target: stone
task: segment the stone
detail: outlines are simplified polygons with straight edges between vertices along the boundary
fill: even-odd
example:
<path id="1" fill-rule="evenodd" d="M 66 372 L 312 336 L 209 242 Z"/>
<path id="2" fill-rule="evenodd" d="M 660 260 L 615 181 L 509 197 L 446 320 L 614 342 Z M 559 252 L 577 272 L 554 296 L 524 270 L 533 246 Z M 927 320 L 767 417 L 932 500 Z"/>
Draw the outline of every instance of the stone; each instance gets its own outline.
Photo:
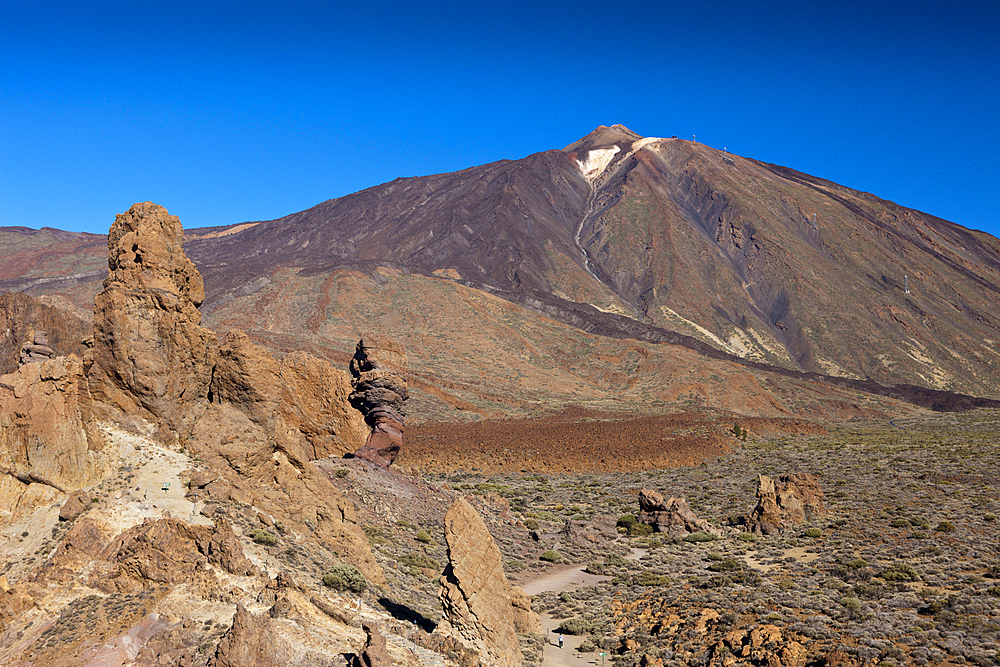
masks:
<path id="1" fill-rule="evenodd" d="M 619 536 L 614 518 L 606 515 L 595 515 L 590 521 L 567 519 L 560 533 L 560 538 L 567 542 L 584 545 L 598 545 L 616 540 Z"/>
<path id="2" fill-rule="evenodd" d="M 13 514 L 0 514 L 0 524 L 12 519 L 20 512 L 31 510 L 21 499 L 39 494 L 30 487 L 39 485 L 64 494 L 97 484 L 109 465 L 101 451 L 105 440 L 91 419 L 92 404 L 82 363 L 78 357 L 68 356 L 22 366 L 16 373 L 0 376 L 0 478 L 6 478 L 13 483 L 0 483 L 0 508 L 12 508 Z M 37 500 L 46 502 L 40 495 Z"/>
<path id="3" fill-rule="evenodd" d="M 531 609 L 531 599 L 521 587 L 517 586 L 511 586 L 510 596 L 511 598 L 511 604 L 514 614 L 514 622 L 516 630 L 519 634 L 527 633 L 542 634 L 543 628 L 540 616 Z"/>
<path id="4" fill-rule="evenodd" d="M 513 606 L 511 587 L 505 576 L 500 552 L 480 515 L 464 498 L 458 498 L 445 514 L 445 537 L 447 544 L 449 561 L 440 579 L 439 595 L 444 606 L 445 618 L 459 640 L 479 653 L 482 663 L 489 667 L 519 667 L 523 661 L 515 629 L 517 625 Z"/>
<path id="5" fill-rule="evenodd" d="M 776 480 L 764 475 L 759 475 L 756 494 L 757 506 L 747 520 L 748 530 L 765 535 L 775 534 L 796 525 L 826 516 L 826 511 L 823 491 L 815 476 L 807 472 L 779 476 Z"/>
<path id="6" fill-rule="evenodd" d="M 350 365 L 353 390 L 349 397 L 350 402 L 363 416 L 371 430 L 364 445 L 354 455 L 385 467 L 390 466 L 397 457 L 402 446 L 405 415 L 404 404 L 408 397 L 408 390 L 406 381 L 407 361 L 404 349 L 395 341 L 385 336 L 367 333 L 359 342 Z"/>
<path id="7" fill-rule="evenodd" d="M 200 326 L 201 315 L 197 307 L 205 299 L 202 278 L 183 250 L 183 233 L 179 219 L 169 215 L 163 207 L 146 202 L 135 205 L 125 213 L 118 215 L 109 232 L 109 274 L 95 300 L 93 348 L 88 352 L 87 371 L 94 397 L 126 414 L 141 412 L 180 435 L 186 436 L 198 415 L 194 409 L 206 404 L 219 344 L 214 333 Z"/>
<path id="8" fill-rule="evenodd" d="M 77 490 L 70 494 L 66 501 L 62 506 L 59 513 L 59 521 L 70 522 L 76 520 L 91 504 L 91 499 L 89 494 L 81 490 Z"/>
<path id="9" fill-rule="evenodd" d="M 643 489 L 639 493 L 639 500 L 640 512 L 638 519 L 641 523 L 653 526 L 656 531 L 668 534 L 681 536 L 700 531 L 721 535 L 721 530 L 712 526 L 708 521 L 698 518 L 689 507 L 684 497 L 672 497 L 665 500 L 661 494 L 653 490 Z"/>
<path id="10" fill-rule="evenodd" d="M 375 622 L 365 621 L 362 626 L 366 634 L 365 644 L 357 654 L 353 655 L 349 663 L 351 667 L 392 667 L 392 662 L 389 656 L 385 639 Z"/>

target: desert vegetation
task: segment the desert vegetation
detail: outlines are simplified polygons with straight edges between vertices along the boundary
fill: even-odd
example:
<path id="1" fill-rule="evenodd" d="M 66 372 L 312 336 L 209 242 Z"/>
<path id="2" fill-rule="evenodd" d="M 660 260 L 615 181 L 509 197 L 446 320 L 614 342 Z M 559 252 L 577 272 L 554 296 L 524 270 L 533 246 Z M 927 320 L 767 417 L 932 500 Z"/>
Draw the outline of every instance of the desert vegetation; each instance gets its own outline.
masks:
<path id="1" fill-rule="evenodd" d="M 728 453 L 695 466 L 606 474 L 481 474 L 457 471 L 432 477 L 482 499 L 485 513 L 493 506 L 486 497 L 502 497 L 522 523 L 522 532 L 495 524 L 511 577 L 523 581 L 548 564 L 556 547 L 562 558 L 606 579 L 568 593 L 543 593 L 535 598 L 536 609 L 553 615 L 565 634 L 586 633 L 583 649 L 609 651 L 620 665 L 637 663 L 645 656 L 673 665 L 708 662 L 726 649 L 725 636 L 734 629 L 775 626 L 785 642 L 796 641 L 813 657 L 840 650 L 852 664 L 938 664 L 948 661 L 984 665 L 1000 662 L 1000 542 L 995 523 L 1000 500 L 1000 484 L 991 472 L 1000 450 L 993 436 L 1000 422 L 998 412 L 981 411 L 964 415 L 939 415 L 887 425 L 847 424 L 822 435 L 794 435 L 741 441 Z M 756 473 L 775 475 L 796 470 L 818 475 L 826 494 L 828 516 L 770 537 L 738 531 L 733 520 L 753 507 Z M 686 497 L 696 514 L 718 526 L 730 526 L 723 538 L 696 532 L 683 537 L 638 531 L 636 496 L 641 487 Z M 617 523 L 618 541 L 610 546 L 574 542 L 561 532 L 568 520 L 594 520 L 602 515 Z M 634 561 L 622 557 L 632 550 L 644 554 Z"/>

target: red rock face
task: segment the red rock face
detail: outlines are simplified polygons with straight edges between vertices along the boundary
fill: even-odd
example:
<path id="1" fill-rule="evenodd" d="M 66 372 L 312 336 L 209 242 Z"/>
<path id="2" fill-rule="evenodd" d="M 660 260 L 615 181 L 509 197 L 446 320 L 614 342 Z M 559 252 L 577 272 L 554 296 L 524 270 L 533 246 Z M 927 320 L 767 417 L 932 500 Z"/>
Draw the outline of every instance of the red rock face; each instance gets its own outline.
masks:
<path id="1" fill-rule="evenodd" d="M 392 464 L 402 447 L 405 412 L 404 403 L 409 396 L 406 381 L 407 358 L 402 346 L 392 339 L 377 335 L 367 335 L 359 342 L 350 366 L 353 391 L 349 398 L 352 405 L 361 412 L 372 431 L 368 436 L 365 445 L 354 453 L 356 457 L 365 459 L 385 467 Z"/>

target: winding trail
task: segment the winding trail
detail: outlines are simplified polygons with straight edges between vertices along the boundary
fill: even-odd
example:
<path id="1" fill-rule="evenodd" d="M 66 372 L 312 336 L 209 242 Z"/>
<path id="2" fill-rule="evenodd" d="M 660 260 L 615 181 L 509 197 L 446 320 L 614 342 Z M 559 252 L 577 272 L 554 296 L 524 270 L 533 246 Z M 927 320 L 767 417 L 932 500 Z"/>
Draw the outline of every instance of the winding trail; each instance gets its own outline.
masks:
<path id="1" fill-rule="evenodd" d="M 581 653 L 577 650 L 586 637 L 582 636 L 564 635 L 564 648 L 558 648 L 558 634 L 556 630 L 561 621 L 553 618 L 550 614 L 544 613 L 539 615 L 542 622 L 544 643 L 542 651 L 542 667 L 580 667 L 586 665 L 602 665 L 602 661 L 606 663 L 606 658 L 602 658 L 601 652 Z M 583 571 L 585 566 L 574 565 L 564 567 L 523 583 L 520 587 L 529 595 L 535 595 L 547 591 L 558 593 L 570 591 L 611 579 L 607 576 L 591 574 Z M 644 549 L 633 549 L 632 553 L 625 557 L 628 560 L 638 560 L 648 552 Z"/>

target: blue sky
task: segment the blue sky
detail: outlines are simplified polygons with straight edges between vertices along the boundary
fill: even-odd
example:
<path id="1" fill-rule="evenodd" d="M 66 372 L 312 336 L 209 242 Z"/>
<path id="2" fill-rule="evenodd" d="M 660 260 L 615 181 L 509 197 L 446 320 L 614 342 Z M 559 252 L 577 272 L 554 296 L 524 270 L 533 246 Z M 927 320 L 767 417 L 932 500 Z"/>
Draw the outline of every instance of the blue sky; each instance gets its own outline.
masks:
<path id="1" fill-rule="evenodd" d="M 398 177 L 445 172 L 567 145 L 599 126 L 620 123 L 645 136 L 693 136 L 711 146 L 820 176 L 994 235 L 1000 234 L 1000 5 L 996 3 L 780 2 L 502 2 L 498 3 L 286 2 L 58 2 L 10 0 L 0 10 L 0 224 L 105 233 L 116 215 L 137 201 L 157 201 L 190 228 L 271 219 Z"/>

